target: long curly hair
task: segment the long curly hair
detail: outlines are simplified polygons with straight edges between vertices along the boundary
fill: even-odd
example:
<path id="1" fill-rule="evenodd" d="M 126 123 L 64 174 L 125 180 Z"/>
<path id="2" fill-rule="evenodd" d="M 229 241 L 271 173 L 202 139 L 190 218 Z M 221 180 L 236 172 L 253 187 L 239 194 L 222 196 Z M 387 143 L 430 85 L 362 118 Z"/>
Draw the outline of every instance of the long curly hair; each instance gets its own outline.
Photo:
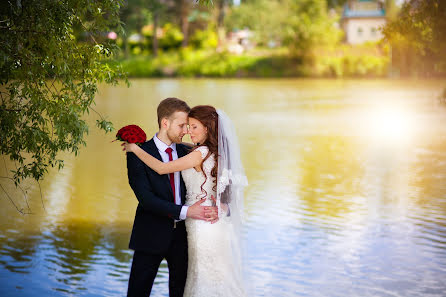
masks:
<path id="1" fill-rule="evenodd" d="M 202 143 L 197 144 L 193 149 L 194 149 L 200 146 L 208 146 L 209 151 L 203 161 L 200 165 L 201 171 L 203 172 L 203 164 L 212 154 L 215 161 L 215 164 L 211 171 L 211 177 L 214 178 L 214 185 L 213 189 L 216 190 L 216 186 L 218 169 L 218 114 L 216 110 L 213 106 L 205 105 L 200 105 L 192 108 L 189 113 L 188 116 L 197 120 L 204 125 L 207 129 L 207 135 L 206 140 Z M 207 195 L 207 191 L 203 189 L 203 187 L 207 180 L 207 176 L 205 174 L 205 180 L 201 186 L 201 189 L 206 198 Z"/>

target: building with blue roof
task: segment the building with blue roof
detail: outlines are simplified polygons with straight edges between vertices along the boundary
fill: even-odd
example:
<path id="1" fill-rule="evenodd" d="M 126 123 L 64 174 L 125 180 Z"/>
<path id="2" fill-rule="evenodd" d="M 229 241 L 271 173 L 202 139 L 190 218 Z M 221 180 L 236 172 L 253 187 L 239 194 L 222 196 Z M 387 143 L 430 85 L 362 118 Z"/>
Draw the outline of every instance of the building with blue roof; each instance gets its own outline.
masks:
<path id="1" fill-rule="evenodd" d="M 351 0 L 344 5 L 343 14 L 341 20 L 341 26 L 345 33 L 345 42 L 351 44 L 360 44 L 369 41 L 379 41 L 383 36 L 380 29 L 386 24 L 386 14 L 383 1 L 375 0 Z"/>

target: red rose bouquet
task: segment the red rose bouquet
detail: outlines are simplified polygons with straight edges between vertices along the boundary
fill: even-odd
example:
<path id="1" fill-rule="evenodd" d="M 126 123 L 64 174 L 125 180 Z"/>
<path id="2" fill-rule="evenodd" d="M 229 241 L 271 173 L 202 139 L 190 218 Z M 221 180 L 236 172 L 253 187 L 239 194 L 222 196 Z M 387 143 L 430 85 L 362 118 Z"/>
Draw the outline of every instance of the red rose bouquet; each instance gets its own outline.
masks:
<path id="1" fill-rule="evenodd" d="M 139 145 L 140 145 L 145 142 L 146 142 L 146 135 L 145 133 L 139 126 L 135 125 L 127 125 L 119 130 L 116 135 L 116 139 L 121 141 L 125 141 L 129 143 L 135 143 Z"/>

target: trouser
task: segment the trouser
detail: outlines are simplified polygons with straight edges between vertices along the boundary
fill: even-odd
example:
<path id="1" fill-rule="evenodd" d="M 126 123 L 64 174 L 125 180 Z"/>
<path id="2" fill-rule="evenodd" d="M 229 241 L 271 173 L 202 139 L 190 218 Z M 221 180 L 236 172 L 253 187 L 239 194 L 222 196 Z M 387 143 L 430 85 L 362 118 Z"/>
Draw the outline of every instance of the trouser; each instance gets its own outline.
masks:
<path id="1" fill-rule="evenodd" d="M 166 254 L 153 254 L 142 251 L 135 250 L 133 257 L 129 281 L 127 297 L 136 297 L 149 296 L 161 262 L 165 258 L 167 262 L 169 271 L 169 297 L 182 297 L 186 281 L 188 260 L 186 231 L 184 221 L 178 223 L 173 232 L 173 238 Z"/>

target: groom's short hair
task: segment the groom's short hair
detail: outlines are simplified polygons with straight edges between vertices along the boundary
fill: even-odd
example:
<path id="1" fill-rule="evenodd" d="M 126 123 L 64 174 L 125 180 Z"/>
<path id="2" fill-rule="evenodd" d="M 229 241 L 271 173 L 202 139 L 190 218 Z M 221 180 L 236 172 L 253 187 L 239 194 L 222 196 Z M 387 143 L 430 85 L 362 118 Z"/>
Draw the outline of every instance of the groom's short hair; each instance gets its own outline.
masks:
<path id="1" fill-rule="evenodd" d="M 174 97 L 170 97 L 161 101 L 157 108 L 158 124 L 160 129 L 161 125 L 161 120 L 164 118 L 168 118 L 174 114 L 174 113 L 179 111 L 182 112 L 189 113 L 190 109 L 190 108 L 187 104 L 187 103 L 180 99 Z"/>

